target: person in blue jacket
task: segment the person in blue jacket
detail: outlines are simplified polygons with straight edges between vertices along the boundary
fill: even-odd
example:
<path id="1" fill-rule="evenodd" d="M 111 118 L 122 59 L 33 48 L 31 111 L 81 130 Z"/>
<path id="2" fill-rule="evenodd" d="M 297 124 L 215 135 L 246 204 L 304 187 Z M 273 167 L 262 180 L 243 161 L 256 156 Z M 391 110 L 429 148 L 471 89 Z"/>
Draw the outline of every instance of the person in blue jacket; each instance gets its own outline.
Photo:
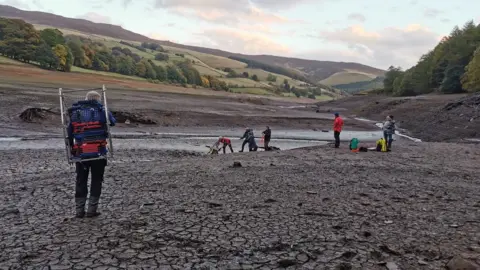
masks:
<path id="1" fill-rule="evenodd" d="M 102 185 L 104 178 L 104 173 L 107 163 L 107 159 L 98 159 L 100 160 L 95 160 L 80 162 L 76 162 L 76 184 L 75 193 L 76 215 L 77 218 L 90 217 L 95 217 L 101 214 L 97 211 L 102 189 Z M 86 96 L 86 100 L 94 103 L 98 103 L 99 106 L 104 106 L 100 103 L 101 99 L 101 95 L 95 91 L 89 91 Z M 71 121 L 68 127 L 68 137 L 71 147 L 73 144 L 73 127 Z M 88 177 L 91 170 L 91 177 L 90 194 L 87 211 L 85 213 L 85 206 L 87 201 L 88 191 Z M 110 126 L 114 126 L 116 124 L 116 120 L 110 112 L 108 112 L 109 116 Z"/>

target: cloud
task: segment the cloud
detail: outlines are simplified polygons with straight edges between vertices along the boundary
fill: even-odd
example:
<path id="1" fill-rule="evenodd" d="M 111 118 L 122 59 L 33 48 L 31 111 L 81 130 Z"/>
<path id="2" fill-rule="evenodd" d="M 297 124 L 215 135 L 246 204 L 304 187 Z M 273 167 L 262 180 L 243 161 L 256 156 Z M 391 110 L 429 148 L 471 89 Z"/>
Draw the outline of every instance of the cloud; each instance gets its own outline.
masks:
<path id="1" fill-rule="evenodd" d="M 359 13 L 352 13 L 348 15 L 348 19 L 352 21 L 365 22 L 366 20 L 365 16 Z"/>
<path id="2" fill-rule="evenodd" d="M 204 0 L 200 1 L 196 0 L 154 0 L 154 8 L 167 10 L 174 14 L 188 18 L 194 18 L 213 23 L 233 25 L 239 24 L 244 22 L 255 23 L 270 24 L 290 22 L 296 22 L 267 11 L 265 7 L 275 2 L 268 0 Z M 292 4 L 294 1 L 280 0 L 274 7 L 286 7 Z M 306 2 L 311 0 L 302 0 Z"/>
<path id="3" fill-rule="evenodd" d="M 228 28 L 219 28 L 215 29 L 208 29 L 198 34 L 201 40 L 199 45 L 221 49 L 233 52 L 237 52 L 249 54 L 274 54 L 285 55 L 291 53 L 290 49 L 288 47 L 278 43 L 263 35 L 253 33 L 248 31 L 244 31 Z"/>
<path id="4" fill-rule="evenodd" d="M 30 10 L 30 9 L 29 5 L 20 0 L 2 0 L 4 1 L 0 1 L 0 4 L 12 6 L 21 9 L 26 10 Z"/>
<path id="5" fill-rule="evenodd" d="M 404 28 L 388 27 L 376 32 L 370 32 L 360 26 L 356 25 L 334 31 L 326 31 L 322 32 L 317 37 L 326 42 L 340 43 L 347 46 L 348 50 L 359 58 L 365 59 L 362 63 L 373 65 L 382 68 L 387 68 L 389 65 L 394 64 L 407 68 L 415 64 L 421 55 L 426 53 L 434 47 L 440 40 L 441 36 L 422 26 L 417 24 L 413 24 Z"/>
<path id="6" fill-rule="evenodd" d="M 426 8 L 423 13 L 425 17 L 434 18 L 435 18 L 443 13 L 444 12 L 435 8 Z"/>
<path id="7" fill-rule="evenodd" d="M 112 22 L 111 18 L 107 16 L 104 16 L 94 12 L 89 12 L 85 14 L 77 17 L 83 19 L 98 23 L 102 23 L 111 24 Z"/>

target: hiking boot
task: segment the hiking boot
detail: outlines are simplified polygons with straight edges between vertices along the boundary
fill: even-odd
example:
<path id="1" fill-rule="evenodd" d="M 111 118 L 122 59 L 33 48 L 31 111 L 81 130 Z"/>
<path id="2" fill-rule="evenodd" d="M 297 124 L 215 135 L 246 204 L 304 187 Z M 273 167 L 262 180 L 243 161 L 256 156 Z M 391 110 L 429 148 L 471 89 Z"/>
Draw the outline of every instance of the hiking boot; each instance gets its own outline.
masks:
<path id="1" fill-rule="evenodd" d="M 86 218 L 91 218 L 99 216 L 101 213 L 97 212 L 92 212 L 94 213 L 87 212 L 86 214 Z"/>
<path id="2" fill-rule="evenodd" d="M 76 215 L 74 215 L 78 218 L 83 218 L 85 215 L 85 210 L 86 198 L 75 198 L 76 210 Z"/>
<path id="3" fill-rule="evenodd" d="M 89 201 L 88 209 L 87 210 L 86 217 L 95 217 L 99 215 L 99 213 L 97 213 L 98 205 L 99 201 L 99 197 L 94 197 L 90 196 Z"/>

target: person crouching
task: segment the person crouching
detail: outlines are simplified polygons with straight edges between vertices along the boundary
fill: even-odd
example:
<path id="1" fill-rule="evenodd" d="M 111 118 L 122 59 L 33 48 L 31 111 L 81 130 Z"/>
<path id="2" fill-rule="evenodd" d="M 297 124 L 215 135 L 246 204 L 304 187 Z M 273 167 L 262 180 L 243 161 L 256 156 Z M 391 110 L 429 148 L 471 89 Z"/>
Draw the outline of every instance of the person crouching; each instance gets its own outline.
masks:
<path id="1" fill-rule="evenodd" d="M 221 136 L 217 142 L 217 144 L 223 144 L 222 149 L 223 149 L 223 153 L 226 154 L 226 148 L 229 147 L 232 154 L 234 152 L 231 141 L 231 139 Z"/>

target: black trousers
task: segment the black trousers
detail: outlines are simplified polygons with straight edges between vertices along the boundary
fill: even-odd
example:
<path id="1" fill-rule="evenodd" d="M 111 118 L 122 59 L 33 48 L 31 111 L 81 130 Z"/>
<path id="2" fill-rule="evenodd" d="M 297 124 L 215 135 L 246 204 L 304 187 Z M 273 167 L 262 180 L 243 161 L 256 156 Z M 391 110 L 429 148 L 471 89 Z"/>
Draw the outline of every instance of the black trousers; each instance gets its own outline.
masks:
<path id="1" fill-rule="evenodd" d="M 250 142 L 248 140 L 244 140 L 242 144 L 241 152 L 243 152 L 246 144 Z"/>
<path id="2" fill-rule="evenodd" d="M 91 179 L 90 196 L 99 198 L 101 194 L 105 168 L 107 164 L 107 160 L 103 159 L 99 160 L 88 161 L 81 163 L 76 163 L 76 174 L 77 172 L 76 183 L 75 198 L 86 198 L 88 194 L 88 180 L 89 172 L 91 172 Z"/>
<path id="3" fill-rule="evenodd" d="M 222 146 L 224 155 L 226 152 L 226 148 L 228 145 L 231 151 L 232 154 L 234 152 L 233 148 L 231 144 L 223 144 L 223 148 Z"/>
<path id="4" fill-rule="evenodd" d="M 264 147 L 265 151 L 269 151 L 270 150 L 269 147 L 270 138 L 269 137 L 265 137 L 264 140 Z"/>
<path id="5" fill-rule="evenodd" d="M 336 131 L 334 131 L 335 144 L 335 148 L 339 148 L 340 144 L 340 132 Z"/>

